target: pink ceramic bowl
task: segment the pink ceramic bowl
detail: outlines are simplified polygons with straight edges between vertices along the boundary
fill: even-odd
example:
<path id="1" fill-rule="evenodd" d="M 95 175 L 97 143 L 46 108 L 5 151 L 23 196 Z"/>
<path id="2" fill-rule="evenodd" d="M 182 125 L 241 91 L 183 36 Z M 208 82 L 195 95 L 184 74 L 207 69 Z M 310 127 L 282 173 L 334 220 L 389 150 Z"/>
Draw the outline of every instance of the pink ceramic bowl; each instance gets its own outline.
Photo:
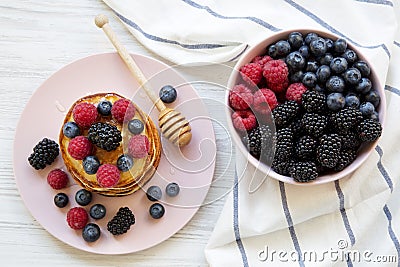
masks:
<path id="1" fill-rule="evenodd" d="M 233 125 L 231 117 L 232 113 L 232 109 L 229 105 L 229 91 L 228 89 L 225 96 L 226 110 L 225 108 L 229 128 L 232 138 L 236 146 L 237 152 L 241 153 L 245 156 L 249 163 L 260 171 L 269 176 L 280 181 L 292 184 L 308 186 L 313 185 L 326 183 L 340 179 L 349 175 L 364 163 L 370 154 L 375 148 L 379 139 L 373 142 L 363 144 L 358 151 L 357 157 L 354 162 L 341 171 L 339 172 L 334 172 L 318 176 L 315 180 L 304 183 L 297 182 L 291 177 L 281 175 L 273 171 L 268 165 L 261 162 L 249 153 L 245 145 L 241 142 L 241 137 Z M 303 36 L 310 32 L 315 32 L 320 36 L 326 38 L 330 38 L 333 40 L 340 38 L 332 33 L 309 29 L 293 29 L 280 32 L 265 39 L 249 49 L 242 55 L 236 65 L 229 79 L 227 87 L 230 89 L 240 81 L 240 74 L 238 70 L 245 64 L 250 62 L 255 56 L 265 55 L 267 46 L 283 39 L 287 39 L 290 32 L 299 32 L 303 34 Z M 349 41 L 346 46 L 357 53 L 359 59 L 364 61 L 369 65 L 371 70 L 370 79 L 372 82 L 372 86 L 379 94 L 381 99 L 380 104 L 376 110 L 379 112 L 379 118 L 382 125 L 384 125 L 386 104 L 385 98 L 384 89 L 375 72 L 374 67 L 368 59 L 354 46 Z"/>

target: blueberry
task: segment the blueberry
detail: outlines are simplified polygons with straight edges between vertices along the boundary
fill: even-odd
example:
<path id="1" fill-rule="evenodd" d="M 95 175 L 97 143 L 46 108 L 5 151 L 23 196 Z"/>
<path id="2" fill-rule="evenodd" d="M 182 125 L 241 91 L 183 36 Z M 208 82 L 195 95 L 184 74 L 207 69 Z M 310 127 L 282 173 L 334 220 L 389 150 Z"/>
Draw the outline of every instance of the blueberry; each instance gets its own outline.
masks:
<path id="1" fill-rule="evenodd" d="M 84 169 L 87 174 L 95 174 L 100 166 L 100 162 L 98 158 L 96 156 L 92 156 L 92 155 L 84 158 L 82 162 L 83 163 L 83 167 Z"/>
<path id="2" fill-rule="evenodd" d="M 291 83 L 297 83 L 302 81 L 304 75 L 303 71 L 299 70 L 300 71 L 297 71 L 290 75 L 289 79 Z"/>
<path id="3" fill-rule="evenodd" d="M 147 189 L 146 194 L 147 198 L 151 201 L 156 201 L 161 199 L 162 195 L 162 191 L 160 187 L 155 185 L 151 186 Z"/>
<path id="4" fill-rule="evenodd" d="M 347 47 L 347 41 L 345 39 L 339 38 L 333 43 L 333 51 L 337 54 L 342 54 L 346 51 Z"/>
<path id="5" fill-rule="evenodd" d="M 321 66 L 322 65 L 327 65 L 329 66 L 333 59 L 334 58 L 332 54 L 328 53 L 327 53 L 322 56 L 318 58 L 318 60 Z"/>
<path id="6" fill-rule="evenodd" d="M 345 58 L 341 57 L 337 57 L 333 59 L 330 64 L 330 67 L 333 72 L 338 74 L 343 72 L 348 68 L 348 64 Z"/>
<path id="7" fill-rule="evenodd" d="M 300 47 L 298 51 L 303 57 L 303 58 L 307 59 L 309 58 L 309 54 L 310 54 L 308 46 L 304 45 Z"/>
<path id="8" fill-rule="evenodd" d="M 307 62 L 305 71 L 308 72 L 316 72 L 319 66 L 317 62 L 312 60 L 311 60 Z"/>
<path id="9" fill-rule="evenodd" d="M 360 104 L 360 100 L 356 93 L 348 93 L 345 97 L 345 106 L 354 108 L 358 108 Z"/>
<path id="10" fill-rule="evenodd" d="M 136 135 L 142 133 L 142 132 L 144 129 L 144 125 L 142 121 L 138 119 L 134 119 L 128 122 L 128 129 L 132 134 Z"/>
<path id="11" fill-rule="evenodd" d="M 75 200 L 79 205 L 84 206 L 88 205 L 92 200 L 92 193 L 89 191 L 85 189 L 81 189 L 77 191 L 75 195 Z"/>
<path id="12" fill-rule="evenodd" d="M 276 45 L 270 45 L 267 50 L 268 51 L 268 55 L 273 58 L 276 59 L 278 56 L 277 49 Z"/>
<path id="13" fill-rule="evenodd" d="M 80 135 L 81 132 L 79 126 L 74 122 L 68 122 L 64 124 L 63 129 L 63 134 L 67 137 L 72 139 L 73 138 L 79 135 Z"/>
<path id="14" fill-rule="evenodd" d="M 165 211 L 164 206 L 162 204 L 158 203 L 155 203 L 151 205 L 149 209 L 149 212 L 152 218 L 156 219 L 160 219 L 164 215 Z"/>
<path id="15" fill-rule="evenodd" d="M 98 103 L 97 109 L 98 113 L 104 116 L 108 116 L 112 114 L 111 113 L 112 103 L 110 101 L 104 100 Z"/>
<path id="16" fill-rule="evenodd" d="M 121 172 L 125 172 L 131 169 L 134 164 L 133 158 L 130 155 L 124 154 L 117 159 L 117 167 Z"/>
<path id="17" fill-rule="evenodd" d="M 345 105 L 345 100 L 344 96 L 340 93 L 330 93 L 327 97 L 327 105 L 330 110 L 336 111 L 342 109 Z"/>
<path id="18" fill-rule="evenodd" d="M 315 86 L 317 83 L 317 77 L 315 73 L 311 72 L 306 72 L 303 77 L 302 82 L 306 87 L 311 88 L 315 87 Z"/>
<path id="19" fill-rule="evenodd" d="M 277 56 L 279 57 L 283 57 L 287 55 L 288 55 L 291 50 L 291 48 L 289 42 L 285 40 L 280 40 L 275 44 L 277 51 Z"/>
<path id="20" fill-rule="evenodd" d="M 343 92 L 345 88 L 345 83 L 343 79 L 341 77 L 337 76 L 331 76 L 326 83 L 326 87 L 328 91 L 333 92 Z"/>
<path id="21" fill-rule="evenodd" d="M 379 113 L 376 111 L 375 111 L 371 114 L 370 119 L 372 119 L 378 121 L 379 121 Z"/>
<path id="22" fill-rule="evenodd" d="M 325 39 L 319 37 L 314 39 L 313 39 L 309 45 L 310 46 L 310 50 L 313 55 L 317 57 L 325 54 L 327 50 L 326 46 Z"/>
<path id="23" fill-rule="evenodd" d="M 368 93 L 371 89 L 372 88 L 372 84 L 370 80 L 367 78 L 361 78 L 357 84 L 356 83 L 355 90 L 359 93 L 364 94 Z"/>
<path id="24" fill-rule="evenodd" d="M 88 223 L 84 228 L 82 232 L 82 236 L 85 241 L 90 243 L 93 242 L 97 241 L 100 237 L 101 233 L 100 228 L 97 224 L 92 223 Z"/>
<path id="25" fill-rule="evenodd" d="M 354 67 L 358 69 L 363 77 L 367 77 L 369 76 L 371 71 L 369 65 L 364 61 L 358 61 L 354 63 L 353 66 Z"/>
<path id="26" fill-rule="evenodd" d="M 304 40 L 307 45 L 309 45 L 311 42 L 319 37 L 318 34 L 314 33 L 315 32 L 311 32 L 307 34 Z"/>
<path id="27" fill-rule="evenodd" d="M 316 75 L 318 82 L 322 83 L 326 83 L 326 82 L 329 78 L 331 74 L 331 70 L 330 70 L 329 66 L 325 65 L 322 65 L 317 69 L 316 74 Z"/>
<path id="28" fill-rule="evenodd" d="M 332 39 L 328 38 L 326 38 L 325 41 L 327 49 L 327 51 L 330 51 L 333 47 L 334 43 Z"/>
<path id="29" fill-rule="evenodd" d="M 175 101 L 177 97 L 177 93 L 176 89 L 172 86 L 170 85 L 166 85 L 161 88 L 159 92 L 159 96 L 162 102 L 167 103 L 171 103 Z"/>
<path id="30" fill-rule="evenodd" d="M 356 52 L 350 49 L 345 49 L 347 50 L 343 53 L 342 57 L 344 57 L 347 61 L 347 62 L 351 64 L 355 62 L 357 60 L 357 56 Z"/>
<path id="31" fill-rule="evenodd" d="M 100 204 L 94 204 L 90 209 L 89 213 L 92 218 L 97 220 L 100 219 L 104 218 L 106 214 L 106 209 L 104 205 Z"/>
<path id="32" fill-rule="evenodd" d="M 304 58 L 298 51 L 294 51 L 296 52 L 291 52 L 286 58 L 286 64 L 293 70 L 299 70 L 303 69 L 306 63 L 305 59 Z"/>
<path id="33" fill-rule="evenodd" d="M 380 97 L 377 91 L 375 90 L 370 90 L 366 95 L 365 93 L 364 99 L 369 102 L 373 104 L 376 109 L 379 106 L 380 102 Z"/>
<path id="34" fill-rule="evenodd" d="M 288 37 L 288 41 L 292 49 L 297 49 L 301 47 L 303 43 L 303 37 L 301 33 L 299 32 L 291 32 Z"/>
<path id="35" fill-rule="evenodd" d="M 171 182 L 173 183 L 169 183 L 166 187 L 166 191 L 165 189 L 167 195 L 171 197 L 174 197 L 178 195 L 180 191 L 180 188 L 178 184 L 174 182 Z"/>
<path id="36" fill-rule="evenodd" d="M 64 193 L 59 193 L 54 196 L 54 203 L 57 207 L 62 208 L 63 208 L 68 205 L 69 200 L 68 196 Z"/>
<path id="37" fill-rule="evenodd" d="M 315 85 L 314 90 L 320 92 L 325 93 L 325 89 L 318 84 L 316 84 L 316 87 Z"/>
<path id="38" fill-rule="evenodd" d="M 360 106 L 359 108 L 362 114 L 365 118 L 367 118 L 371 116 L 375 110 L 374 105 L 372 103 L 368 102 L 363 102 Z"/>
<path id="39" fill-rule="evenodd" d="M 356 68 L 349 68 L 343 73 L 343 77 L 346 83 L 353 85 L 354 85 L 358 84 L 361 79 L 361 75 L 360 71 Z"/>

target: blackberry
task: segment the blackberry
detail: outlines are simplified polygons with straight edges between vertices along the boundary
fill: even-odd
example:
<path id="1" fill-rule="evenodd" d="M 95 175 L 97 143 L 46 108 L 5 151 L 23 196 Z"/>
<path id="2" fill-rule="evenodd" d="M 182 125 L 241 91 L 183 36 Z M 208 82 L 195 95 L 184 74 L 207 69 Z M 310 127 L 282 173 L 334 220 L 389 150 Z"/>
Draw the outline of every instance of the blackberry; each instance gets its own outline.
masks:
<path id="1" fill-rule="evenodd" d="M 295 154 L 299 160 L 307 160 L 316 158 L 315 157 L 316 150 L 317 144 L 317 140 L 316 140 L 311 136 L 306 135 L 301 137 L 300 137 L 297 141 L 295 145 Z"/>
<path id="2" fill-rule="evenodd" d="M 368 142 L 372 142 L 376 140 L 381 136 L 382 132 L 382 126 L 380 122 L 376 120 L 372 119 L 365 119 L 359 124 L 358 129 L 359 137 L 361 141 Z"/>
<path id="3" fill-rule="evenodd" d="M 341 140 L 339 135 L 334 133 L 332 134 L 326 134 L 322 136 L 319 140 L 320 144 L 317 148 L 317 159 L 322 166 L 329 168 L 334 168 L 336 165 L 339 159 L 339 155 L 341 147 Z"/>
<path id="4" fill-rule="evenodd" d="M 302 122 L 301 117 L 293 120 L 293 122 L 288 126 L 292 129 L 294 137 L 295 138 L 297 138 L 304 135 L 305 134 Z"/>
<path id="5" fill-rule="evenodd" d="M 350 129 L 355 127 L 360 123 L 363 118 L 361 111 L 358 109 L 353 108 L 349 107 L 346 107 L 337 112 L 332 114 L 330 118 L 330 121 L 337 132 L 342 133 L 348 132 Z"/>
<path id="6" fill-rule="evenodd" d="M 319 114 L 315 113 L 305 113 L 302 118 L 302 123 L 305 131 L 309 134 L 313 136 L 318 137 L 322 135 L 327 125 L 328 120 L 326 116 L 324 115 Z"/>
<path id="7" fill-rule="evenodd" d="M 355 151 L 350 149 L 351 150 L 344 150 L 339 153 L 338 161 L 335 167 L 334 168 L 335 171 L 340 171 L 342 170 L 353 162 L 356 157 L 357 156 Z"/>
<path id="8" fill-rule="evenodd" d="M 283 103 L 278 105 L 277 107 L 273 109 L 272 114 L 277 128 L 281 128 L 287 125 L 296 117 L 298 113 L 300 108 L 299 104 L 295 101 L 287 101 Z"/>
<path id="9" fill-rule="evenodd" d="M 292 178 L 298 182 L 308 182 L 316 179 L 318 175 L 317 168 L 315 163 L 311 161 L 306 161 L 308 162 L 295 162 L 291 168 L 290 170 L 290 174 Z"/>
<path id="10" fill-rule="evenodd" d="M 309 90 L 302 94 L 302 102 L 301 102 L 303 107 L 307 112 L 322 113 L 326 110 L 326 95 L 323 93 L 312 90 Z"/>
<path id="11" fill-rule="evenodd" d="M 285 176 L 289 175 L 290 170 L 294 162 L 292 160 L 284 161 L 274 160 L 271 167 L 273 171 L 274 170 L 277 173 Z"/>
<path id="12" fill-rule="evenodd" d="M 122 137 L 121 133 L 116 126 L 106 123 L 98 122 L 91 125 L 88 132 L 88 138 L 90 142 L 94 144 L 98 147 L 103 149 L 109 152 L 115 150 L 119 146 L 121 141 L 122 141 Z"/>
<path id="13" fill-rule="evenodd" d="M 294 145 L 293 139 L 293 132 L 291 128 L 283 128 L 277 131 L 277 135 L 275 151 L 274 160 L 282 161 L 286 161 L 290 159 L 292 157 Z"/>
<path id="14" fill-rule="evenodd" d="M 107 223 L 107 229 L 111 234 L 116 235 L 120 235 L 125 233 L 129 230 L 131 226 L 135 224 L 135 217 L 131 210 L 127 207 L 121 207 L 118 211 L 116 215 Z"/>
<path id="15" fill-rule="evenodd" d="M 341 148 L 344 150 L 349 149 L 356 150 L 360 147 L 361 143 L 361 141 L 359 138 L 358 134 L 354 131 L 353 132 L 352 130 L 348 132 L 340 135 L 340 136 L 342 143 Z"/>
<path id="16" fill-rule="evenodd" d="M 271 153 L 267 153 L 273 151 L 273 135 L 272 131 L 269 126 L 265 125 L 260 125 L 262 126 L 257 127 L 250 131 L 250 133 L 243 138 L 243 142 L 247 147 L 251 155 L 258 159 L 265 161 L 272 157 Z"/>
<path id="17" fill-rule="evenodd" d="M 44 138 L 37 144 L 34 146 L 32 154 L 28 157 L 28 161 L 31 166 L 36 170 L 43 169 L 48 165 L 52 164 L 56 158 L 59 154 L 59 145 L 54 141 L 50 139 L 46 138 Z"/>

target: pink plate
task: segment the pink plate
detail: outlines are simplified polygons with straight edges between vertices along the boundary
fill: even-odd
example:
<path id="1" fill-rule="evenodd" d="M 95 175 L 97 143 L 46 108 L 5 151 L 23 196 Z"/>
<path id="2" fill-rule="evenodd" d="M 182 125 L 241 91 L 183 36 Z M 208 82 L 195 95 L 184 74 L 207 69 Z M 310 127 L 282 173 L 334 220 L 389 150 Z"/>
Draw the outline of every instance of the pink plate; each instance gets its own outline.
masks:
<path id="1" fill-rule="evenodd" d="M 133 56 L 155 91 L 167 84 L 173 85 L 178 90 L 178 98 L 171 106 L 180 111 L 191 122 L 193 137 L 191 143 L 182 149 L 175 147 L 162 138 L 163 149 L 160 163 L 156 173 L 144 189 L 126 197 L 107 197 L 94 194 L 92 203 L 85 207 L 88 212 L 92 204 L 101 203 L 107 207 L 106 217 L 96 221 L 90 218 L 89 222 L 98 223 L 101 229 L 101 238 L 93 243 L 86 243 L 81 236 L 81 230 L 72 230 L 66 223 L 66 212 L 77 205 L 74 199 L 75 192 L 81 188 L 71 178 L 68 188 L 61 190 L 54 190 L 46 182 L 47 173 L 54 168 L 65 168 L 60 155 L 54 163 L 43 170 L 37 171 L 30 166 L 26 158 L 32 153 L 32 149 L 44 136 L 57 141 L 64 117 L 70 106 L 78 99 L 86 95 L 102 92 L 114 92 L 131 99 L 158 124 L 158 113 L 140 88 L 116 53 L 109 53 L 86 57 L 66 66 L 47 79 L 35 92 L 23 111 L 15 134 L 13 163 L 16 182 L 21 196 L 32 215 L 48 232 L 65 243 L 82 250 L 102 254 L 120 254 L 136 252 L 153 246 L 167 239 L 183 227 L 194 215 L 205 199 L 213 178 L 216 154 L 216 149 L 214 131 L 205 106 L 193 88 L 176 72 L 163 63 L 150 58 L 138 55 Z M 134 213 L 136 222 L 126 234 L 115 237 L 106 230 L 107 223 L 116 213 L 119 207 L 128 206 Z M 164 192 L 161 202 L 165 208 L 165 215 L 157 220 L 150 217 L 148 210 L 152 203 L 147 198 L 144 191 L 150 185 L 159 185 Z M 67 207 L 61 209 L 54 206 L 53 199 L 58 192 L 67 193 L 70 201 Z M 167 197 L 164 190 L 168 182 L 177 182 L 181 189 L 177 197 Z"/>

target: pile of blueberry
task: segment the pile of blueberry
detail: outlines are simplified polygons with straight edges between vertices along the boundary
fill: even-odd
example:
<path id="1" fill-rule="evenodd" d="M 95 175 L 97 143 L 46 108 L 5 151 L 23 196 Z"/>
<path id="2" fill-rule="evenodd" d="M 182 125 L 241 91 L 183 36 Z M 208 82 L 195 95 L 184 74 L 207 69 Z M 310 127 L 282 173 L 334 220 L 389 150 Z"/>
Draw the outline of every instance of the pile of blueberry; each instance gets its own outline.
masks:
<path id="1" fill-rule="evenodd" d="M 365 61 L 359 59 L 357 53 L 348 47 L 346 40 L 339 38 L 334 41 L 329 38 L 324 38 L 315 33 L 311 32 L 304 36 L 298 32 L 291 32 L 286 40 L 282 40 L 273 45 L 269 46 L 268 51 L 271 57 L 286 57 L 285 61 L 289 69 L 289 79 L 291 83 L 301 82 L 308 88 L 323 92 L 327 95 L 327 105 L 330 110 L 336 111 L 346 106 L 359 108 L 365 117 L 371 117 L 377 120 L 378 116 L 376 109 L 381 101 L 379 95 L 373 87 L 370 78 L 371 69 Z"/>

